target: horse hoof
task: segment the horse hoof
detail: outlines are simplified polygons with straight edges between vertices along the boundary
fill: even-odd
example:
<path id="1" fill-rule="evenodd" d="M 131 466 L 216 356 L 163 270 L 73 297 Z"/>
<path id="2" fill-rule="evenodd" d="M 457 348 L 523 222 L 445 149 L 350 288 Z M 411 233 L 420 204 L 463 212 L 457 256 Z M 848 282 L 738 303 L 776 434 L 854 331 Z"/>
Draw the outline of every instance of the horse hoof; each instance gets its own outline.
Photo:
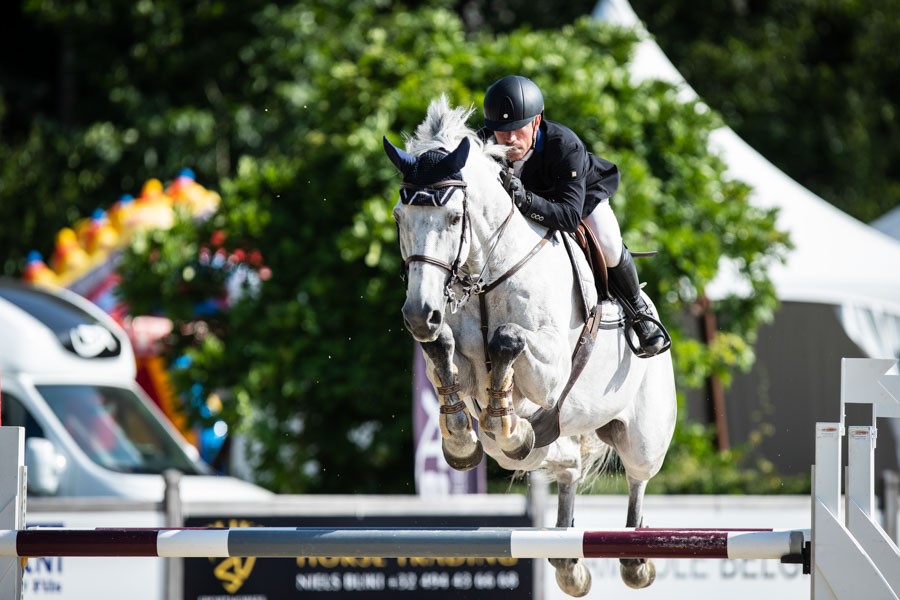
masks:
<path id="1" fill-rule="evenodd" d="M 654 582 L 656 575 L 656 570 L 653 561 L 642 559 L 636 560 L 633 559 L 629 560 L 620 560 L 620 573 L 625 584 L 634 589 L 640 589 L 648 587 Z"/>
<path id="2" fill-rule="evenodd" d="M 534 448 L 535 444 L 535 435 L 532 428 L 528 427 L 527 433 L 521 445 L 517 448 L 510 450 L 502 449 L 503 453 L 508 457 L 514 460 L 524 460 L 531 452 Z M 526 423 L 528 422 L 521 418 L 517 426 L 522 426 L 522 422 Z"/>
<path id="3" fill-rule="evenodd" d="M 484 455 L 483 447 L 480 441 L 476 440 L 473 450 L 470 454 L 460 457 L 449 452 L 446 445 L 442 445 L 443 455 L 448 465 L 452 468 L 459 471 L 468 471 L 474 469 L 482 462 Z"/>
<path id="4" fill-rule="evenodd" d="M 566 565 L 556 567 L 556 578 L 559 588 L 568 595 L 575 597 L 582 597 L 588 594 L 591 588 L 591 577 L 590 572 L 583 562 L 578 560 Z"/>

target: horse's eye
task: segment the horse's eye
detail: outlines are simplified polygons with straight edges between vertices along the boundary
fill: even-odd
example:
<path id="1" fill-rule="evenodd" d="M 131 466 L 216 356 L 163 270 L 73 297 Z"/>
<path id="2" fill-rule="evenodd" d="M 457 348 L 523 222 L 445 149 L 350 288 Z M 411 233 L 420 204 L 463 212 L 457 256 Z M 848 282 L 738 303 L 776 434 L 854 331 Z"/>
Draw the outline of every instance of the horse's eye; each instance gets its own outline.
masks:
<path id="1" fill-rule="evenodd" d="M 461 222 L 462 218 L 460 215 L 454 215 L 451 219 L 451 225 L 454 226 L 458 225 Z"/>

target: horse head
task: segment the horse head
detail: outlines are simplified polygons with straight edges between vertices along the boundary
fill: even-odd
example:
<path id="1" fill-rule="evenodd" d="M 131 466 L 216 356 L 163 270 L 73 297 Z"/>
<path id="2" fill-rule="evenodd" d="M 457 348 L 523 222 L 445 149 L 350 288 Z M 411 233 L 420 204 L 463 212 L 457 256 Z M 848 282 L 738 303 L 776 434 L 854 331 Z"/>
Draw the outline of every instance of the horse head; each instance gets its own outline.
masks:
<path id="1" fill-rule="evenodd" d="M 402 310 L 405 325 L 415 339 L 421 342 L 434 341 L 442 327 L 448 298 L 452 295 L 452 286 L 458 280 L 461 267 L 467 259 L 471 235 L 467 235 L 468 223 L 466 187 L 461 171 L 467 160 L 470 148 L 469 138 L 464 137 L 453 151 L 449 152 L 442 148 L 430 149 L 417 156 L 413 156 L 396 147 L 385 136 L 384 145 L 386 153 L 403 175 L 399 199 L 392 213 L 398 225 L 398 235 L 408 284 L 407 297 Z"/>

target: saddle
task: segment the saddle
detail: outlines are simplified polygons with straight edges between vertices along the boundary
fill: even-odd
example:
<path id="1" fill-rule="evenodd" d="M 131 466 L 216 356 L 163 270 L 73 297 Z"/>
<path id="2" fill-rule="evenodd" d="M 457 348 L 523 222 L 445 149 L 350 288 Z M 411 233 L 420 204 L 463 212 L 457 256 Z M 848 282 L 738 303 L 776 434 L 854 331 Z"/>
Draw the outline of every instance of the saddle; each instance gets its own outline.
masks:
<path id="1" fill-rule="evenodd" d="M 581 222 L 578 226 L 577 230 L 573 233 L 573 237 L 579 246 L 584 252 L 593 276 L 598 295 L 598 303 L 610 298 L 608 280 L 607 265 L 598 241 L 595 236 L 592 230 L 587 226 L 585 222 Z"/>

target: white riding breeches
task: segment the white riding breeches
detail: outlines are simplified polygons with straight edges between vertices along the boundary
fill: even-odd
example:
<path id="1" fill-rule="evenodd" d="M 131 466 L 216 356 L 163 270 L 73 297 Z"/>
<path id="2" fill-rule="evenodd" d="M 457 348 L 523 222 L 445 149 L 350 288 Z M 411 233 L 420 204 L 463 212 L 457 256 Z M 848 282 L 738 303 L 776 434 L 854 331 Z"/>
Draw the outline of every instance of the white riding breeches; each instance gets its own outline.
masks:
<path id="1" fill-rule="evenodd" d="M 584 220 L 592 230 L 599 243 L 608 268 L 616 267 L 620 261 L 623 249 L 623 240 L 618 222 L 608 200 L 603 200 L 596 207 Z"/>

